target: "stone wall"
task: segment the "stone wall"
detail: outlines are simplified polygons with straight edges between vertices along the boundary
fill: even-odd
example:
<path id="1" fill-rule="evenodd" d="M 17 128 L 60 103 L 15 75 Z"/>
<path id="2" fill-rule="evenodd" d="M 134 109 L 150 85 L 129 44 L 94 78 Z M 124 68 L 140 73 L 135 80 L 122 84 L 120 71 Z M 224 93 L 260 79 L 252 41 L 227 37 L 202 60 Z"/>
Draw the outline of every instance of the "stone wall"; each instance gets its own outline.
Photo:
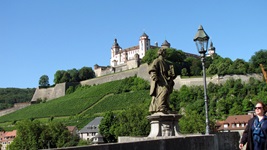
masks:
<path id="1" fill-rule="evenodd" d="M 239 140 L 240 138 L 238 133 L 236 132 L 225 132 L 223 133 L 207 135 L 190 136 L 174 137 L 162 137 L 140 141 L 121 143 L 105 144 L 89 146 L 72 147 L 66 148 L 57 148 L 60 150 L 95 150 L 175 150 L 179 149 L 184 150 L 238 150 Z"/>
<path id="2" fill-rule="evenodd" d="M 78 83 L 59 83 L 61 84 L 57 84 L 53 87 L 45 88 L 41 88 L 37 87 L 33 96 L 31 100 L 32 104 L 33 103 L 37 102 L 38 99 L 45 100 L 49 100 L 57 98 L 64 96 L 66 91 L 69 86 L 74 86 L 80 84 Z"/>
<path id="3" fill-rule="evenodd" d="M 81 85 L 96 85 L 104 83 L 113 81 L 118 80 L 119 80 L 129 77 L 137 75 L 138 71 L 138 68 L 134 69 L 121 72 L 108 75 L 95 78 L 83 81 L 80 82 Z"/>
<path id="4" fill-rule="evenodd" d="M 148 73 L 148 67 L 150 67 L 146 64 L 142 64 L 137 68 L 107 75 L 83 81 L 80 82 L 81 85 L 96 85 L 100 84 L 117 80 L 120 80 L 128 77 L 135 76 L 142 78 L 148 81 L 150 81 L 150 77 Z M 44 88 L 45 89 L 36 88 L 36 90 L 33 96 L 32 101 L 33 102 L 37 100 L 38 98 L 50 100 L 50 99 L 54 99 L 65 95 L 65 92 L 69 84 L 74 84 L 72 83 L 61 83 L 54 86 L 56 87 Z M 206 77 L 206 81 L 207 85 L 211 82 L 215 84 L 222 84 L 226 82 L 228 80 L 232 78 L 233 79 L 240 79 L 244 82 L 248 82 L 249 78 L 251 77 L 255 78 L 259 80 L 263 80 L 262 74 L 250 74 L 246 75 L 232 75 L 220 76 L 216 75 L 211 77 Z M 174 81 L 175 82 L 174 89 L 178 90 L 184 85 L 188 86 L 192 86 L 203 85 L 203 79 L 202 77 L 196 78 L 189 78 L 183 79 L 179 76 L 178 75 Z M 77 84 L 79 83 L 74 83 Z"/>
<path id="5" fill-rule="evenodd" d="M 14 112 L 18 110 L 26 107 L 30 105 L 32 103 L 28 102 L 24 102 L 26 103 L 15 103 L 13 107 L 8 109 L 2 110 L 0 112 L 0 116 L 3 116 L 10 113 Z"/>

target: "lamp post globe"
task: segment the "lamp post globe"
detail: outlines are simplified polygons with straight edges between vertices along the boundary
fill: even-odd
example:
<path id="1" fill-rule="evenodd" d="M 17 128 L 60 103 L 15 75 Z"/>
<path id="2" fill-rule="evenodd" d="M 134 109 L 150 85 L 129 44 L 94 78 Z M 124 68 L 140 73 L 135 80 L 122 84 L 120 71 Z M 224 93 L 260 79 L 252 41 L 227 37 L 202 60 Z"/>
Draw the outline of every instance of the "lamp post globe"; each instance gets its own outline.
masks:
<path id="1" fill-rule="evenodd" d="M 202 26 L 203 25 L 200 25 L 196 34 L 193 40 L 195 41 L 197 49 L 200 54 L 201 58 L 203 72 L 204 90 L 204 96 L 205 106 L 205 110 L 206 128 L 206 133 L 204 134 L 208 135 L 209 133 L 209 123 L 208 106 L 207 94 L 206 81 L 206 73 L 205 62 L 205 58 L 208 47 L 209 37 L 205 31 L 204 30 Z"/>
<path id="2" fill-rule="evenodd" d="M 207 52 L 208 46 L 209 37 L 205 31 L 204 30 L 202 26 L 203 25 L 200 25 L 196 34 L 194 38 L 194 40 L 196 44 L 198 52 L 202 55 L 201 56 Z"/>

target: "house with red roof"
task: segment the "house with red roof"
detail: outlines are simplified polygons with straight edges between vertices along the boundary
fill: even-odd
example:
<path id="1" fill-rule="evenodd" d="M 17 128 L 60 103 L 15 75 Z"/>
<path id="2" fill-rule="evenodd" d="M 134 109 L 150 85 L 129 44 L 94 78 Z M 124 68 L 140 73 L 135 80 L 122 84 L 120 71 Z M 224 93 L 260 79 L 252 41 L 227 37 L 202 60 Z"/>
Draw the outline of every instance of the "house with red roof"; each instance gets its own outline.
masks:
<path id="1" fill-rule="evenodd" d="M 216 127 L 218 127 L 217 130 L 219 132 L 239 132 L 240 136 L 242 136 L 243 132 L 246 127 L 246 126 L 248 123 L 249 119 L 253 118 L 254 117 L 253 113 L 248 113 L 248 115 L 238 115 L 228 116 L 226 120 L 222 121 L 219 122 L 219 120 L 216 124 Z"/>
<path id="2" fill-rule="evenodd" d="M 5 131 L 0 132 L 0 143 L 2 146 L 1 145 L 1 150 L 6 150 L 8 145 L 11 144 L 16 136 L 16 132 L 18 131 L 14 130 L 13 131 L 9 131 L 3 132 Z"/>

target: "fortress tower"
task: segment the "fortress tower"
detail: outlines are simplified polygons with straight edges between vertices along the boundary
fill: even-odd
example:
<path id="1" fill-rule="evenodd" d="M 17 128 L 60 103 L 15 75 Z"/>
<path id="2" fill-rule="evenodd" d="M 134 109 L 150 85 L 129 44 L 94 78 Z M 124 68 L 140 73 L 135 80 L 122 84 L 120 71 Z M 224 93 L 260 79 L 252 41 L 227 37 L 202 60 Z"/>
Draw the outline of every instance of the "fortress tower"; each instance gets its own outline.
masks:
<path id="1" fill-rule="evenodd" d="M 148 49 L 159 47 L 157 45 L 155 46 L 150 45 L 150 41 L 149 36 L 145 33 L 144 33 L 140 36 L 139 40 L 139 44 L 138 45 L 123 49 L 119 46 L 117 39 L 114 40 L 114 43 L 111 48 L 111 53 L 110 66 L 113 67 L 114 67 L 126 64 L 128 60 L 129 61 L 136 59 L 136 54 L 138 54 L 140 59 L 142 59 L 145 55 L 145 54 Z"/>

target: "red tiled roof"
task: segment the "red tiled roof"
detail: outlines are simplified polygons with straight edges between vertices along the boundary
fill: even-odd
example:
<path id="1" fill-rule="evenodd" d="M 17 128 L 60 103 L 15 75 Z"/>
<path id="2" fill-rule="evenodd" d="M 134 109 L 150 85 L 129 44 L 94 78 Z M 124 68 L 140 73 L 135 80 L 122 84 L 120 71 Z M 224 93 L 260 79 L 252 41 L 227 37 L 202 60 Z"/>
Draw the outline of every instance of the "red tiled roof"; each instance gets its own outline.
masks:
<path id="1" fill-rule="evenodd" d="M 245 125 L 249 122 L 247 121 L 253 117 L 252 115 L 235 115 L 233 116 L 228 116 L 228 117 L 220 127 L 218 130 L 244 130 L 246 126 L 242 127 L 241 128 L 241 124 L 245 124 Z M 228 126 L 226 129 L 224 126 L 226 123 Z M 236 124 L 239 124 L 239 127 L 236 126 Z M 233 128 L 232 125 L 232 124 L 234 124 Z"/>
<path id="2" fill-rule="evenodd" d="M 14 131 L 9 131 L 5 132 L 4 137 L 15 137 L 16 135 L 16 130 L 12 130 Z"/>
<path id="3" fill-rule="evenodd" d="M 225 121 L 225 123 L 231 124 L 234 123 L 247 123 L 250 118 L 251 120 L 252 116 L 250 115 L 236 115 L 232 116 L 228 116 L 228 117 Z"/>
<path id="4" fill-rule="evenodd" d="M 225 121 L 217 121 L 215 125 L 215 126 L 219 126 L 223 125 Z"/>
<path id="5" fill-rule="evenodd" d="M 1 132 L 2 135 L 0 136 L 1 138 L 1 142 L 8 142 L 13 141 L 16 136 L 16 130 L 12 130 L 14 131 Z"/>
<path id="6" fill-rule="evenodd" d="M 124 51 L 126 51 L 129 52 L 127 51 L 138 50 L 139 49 L 139 45 L 135 46 L 134 46 L 124 49 Z"/>
<path id="7" fill-rule="evenodd" d="M 76 128 L 76 126 L 67 126 L 67 129 L 71 132 L 73 132 Z"/>

